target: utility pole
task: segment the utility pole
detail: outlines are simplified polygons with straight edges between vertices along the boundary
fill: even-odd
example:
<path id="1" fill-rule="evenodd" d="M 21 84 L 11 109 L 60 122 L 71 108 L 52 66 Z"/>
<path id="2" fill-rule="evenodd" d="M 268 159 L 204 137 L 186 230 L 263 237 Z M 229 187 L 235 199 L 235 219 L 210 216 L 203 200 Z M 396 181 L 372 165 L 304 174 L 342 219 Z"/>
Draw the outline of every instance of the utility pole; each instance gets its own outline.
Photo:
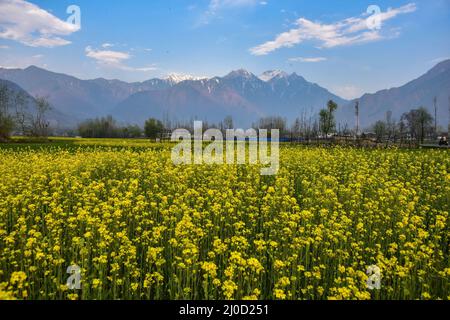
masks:
<path id="1" fill-rule="evenodd" d="M 386 113 L 386 123 L 388 136 L 388 140 L 387 143 L 389 143 L 389 141 L 392 137 L 393 136 L 392 123 L 392 111 L 390 110 L 389 109 Z"/>
<path id="2" fill-rule="evenodd" d="M 355 109 L 356 121 L 356 138 L 358 138 L 359 132 L 359 101 L 356 101 Z M 449 98 L 450 100 L 450 97 Z"/>
<path id="3" fill-rule="evenodd" d="M 392 111 L 390 110 L 389 109 L 386 113 L 386 121 L 388 125 L 390 125 L 392 118 Z"/>
<path id="4" fill-rule="evenodd" d="M 434 106 L 434 130 L 435 136 L 436 138 L 438 134 L 437 133 L 437 97 L 435 96 L 433 100 Z"/>
<path id="5" fill-rule="evenodd" d="M 449 102 L 448 109 L 448 126 L 447 137 L 450 138 L 450 95 L 448 98 Z"/>

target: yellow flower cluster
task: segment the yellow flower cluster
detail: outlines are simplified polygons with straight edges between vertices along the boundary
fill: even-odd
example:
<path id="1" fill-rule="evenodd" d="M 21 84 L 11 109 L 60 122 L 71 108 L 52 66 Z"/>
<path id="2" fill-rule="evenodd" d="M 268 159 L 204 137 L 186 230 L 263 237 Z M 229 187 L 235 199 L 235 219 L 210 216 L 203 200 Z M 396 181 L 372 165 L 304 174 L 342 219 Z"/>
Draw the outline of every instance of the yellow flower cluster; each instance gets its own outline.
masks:
<path id="1" fill-rule="evenodd" d="M 347 148 L 308 148 L 282 145 L 280 152 L 280 170 L 276 176 L 260 176 L 260 165 L 173 165 L 170 158 L 171 144 L 135 144 L 125 140 L 103 142 L 93 141 L 70 148 L 49 146 L 41 149 L 0 149 L 0 299 L 349 299 L 448 299 L 450 294 L 449 233 L 450 158 L 447 151 L 366 150 Z M 381 269 L 381 286 L 379 290 L 368 290 L 366 269 L 373 264 Z M 81 267 L 81 290 L 72 290 L 66 286 L 68 266 Z"/>

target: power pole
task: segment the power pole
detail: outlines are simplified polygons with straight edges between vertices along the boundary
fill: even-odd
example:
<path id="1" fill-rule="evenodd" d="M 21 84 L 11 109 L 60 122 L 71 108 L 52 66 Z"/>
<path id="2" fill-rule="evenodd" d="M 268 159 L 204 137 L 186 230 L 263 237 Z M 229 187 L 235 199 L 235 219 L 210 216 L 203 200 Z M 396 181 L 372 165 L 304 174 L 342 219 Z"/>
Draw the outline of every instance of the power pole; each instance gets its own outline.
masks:
<path id="1" fill-rule="evenodd" d="M 449 139 L 450 137 L 450 95 L 448 98 L 449 102 L 448 111 L 448 128 L 447 135 Z"/>
<path id="2" fill-rule="evenodd" d="M 433 100 L 434 106 L 434 132 L 436 138 L 437 136 L 437 97 L 435 96 Z"/>
<path id="3" fill-rule="evenodd" d="M 356 138 L 358 138 L 359 132 L 359 101 L 356 101 L 355 109 L 356 121 Z M 450 100 L 450 97 L 449 98 Z"/>
<path id="4" fill-rule="evenodd" d="M 392 111 L 390 110 L 389 109 L 386 113 L 386 122 L 388 137 L 388 142 L 386 143 L 389 143 L 389 141 L 392 137 L 393 134 L 392 129 Z"/>

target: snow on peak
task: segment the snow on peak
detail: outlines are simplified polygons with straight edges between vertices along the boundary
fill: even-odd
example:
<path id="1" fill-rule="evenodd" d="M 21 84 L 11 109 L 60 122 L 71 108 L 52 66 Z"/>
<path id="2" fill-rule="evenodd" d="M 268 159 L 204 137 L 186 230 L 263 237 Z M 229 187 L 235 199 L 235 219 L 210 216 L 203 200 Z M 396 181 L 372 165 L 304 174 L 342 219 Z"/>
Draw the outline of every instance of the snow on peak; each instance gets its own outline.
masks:
<path id="1" fill-rule="evenodd" d="M 289 75 L 285 72 L 280 70 L 269 70 L 271 71 L 267 71 L 260 75 L 259 78 L 263 81 L 267 82 L 275 78 L 283 78 L 288 76 Z"/>
<path id="2" fill-rule="evenodd" d="M 198 77 L 186 74 L 178 73 L 172 73 L 167 76 L 164 79 L 170 82 L 175 84 L 179 83 L 183 81 L 192 80 L 196 81 L 197 80 L 203 80 L 208 78 L 206 77 Z"/>
<path id="3" fill-rule="evenodd" d="M 229 73 L 226 77 L 227 78 L 233 78 L 237 77 L 250 78 L 254 75 L 253 74 L 244 69 L 238 69 L 240 70 L 235 70 Z"/>

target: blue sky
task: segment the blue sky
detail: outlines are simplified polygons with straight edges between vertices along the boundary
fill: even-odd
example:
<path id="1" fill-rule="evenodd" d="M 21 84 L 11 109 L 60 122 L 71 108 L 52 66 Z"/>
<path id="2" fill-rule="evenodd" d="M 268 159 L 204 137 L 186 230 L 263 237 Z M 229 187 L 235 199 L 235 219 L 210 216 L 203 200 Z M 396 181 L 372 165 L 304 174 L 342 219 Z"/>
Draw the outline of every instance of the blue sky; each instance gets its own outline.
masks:
<path id="1" fill-rule="evenodd" d="M 346 98 L 354 98 L 364 93 L 401 85 L 423 74 L 441 59 L 450 58 L 450 0 L 367 1 L 363 0 L 298 0 L 294 1 L 270 0 L 208 0 L 200 1 L 178 0 L 153 1 L 65 0 L 0 0 L 0 67 L 25 67 L 32 64 L 85 79 L 101 77 L 116 78 L 127 81 L 140 81 L 173 73 L 208 77 L 227 74 L 231 70 L 243 68 L 258 75 L 264 71 L 277 69 L 297 73 Z M 77 5 L 81 12 L 81 28 L 67 21 L 69 5 Z M 366 13 L 369 5 L 376 5 L 381 11 Z"/>

